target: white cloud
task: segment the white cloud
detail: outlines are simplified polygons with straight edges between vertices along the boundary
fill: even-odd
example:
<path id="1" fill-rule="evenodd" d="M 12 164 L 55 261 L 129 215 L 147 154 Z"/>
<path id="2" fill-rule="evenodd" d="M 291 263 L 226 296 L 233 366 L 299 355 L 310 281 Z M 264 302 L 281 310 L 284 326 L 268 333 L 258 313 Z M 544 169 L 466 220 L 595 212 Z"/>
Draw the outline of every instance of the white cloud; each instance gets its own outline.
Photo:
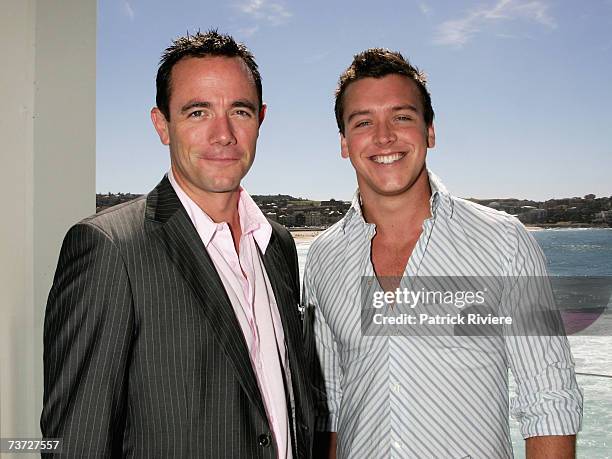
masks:
<path id="1" fill-rule="evenodd" d="M 125 0 L 122 3 L 122 9 L 124 14 L 132 21 L 134 20 L 135 14 L 134 10 L 129 1 Z"/>
<path id="2" fill-rule="evenodd" d="M 260 26 L 256 25 L 252 27 L 247 27 L 238 29 L 236 33 L 236 35 L 247 38 L 252 37 L 259 29 L 259 27 Z"/>
<path id="3" fill-rule="evenodd" d="M 438 26 L 436 35 L 433 42 L 440 45 L 448 45 L 462 48 L 476 34 L 484 27 L 503 21 L 517 20 L 530 21 L 552 29 L 557 27 L 555 20 L 549 13 L 547 2 L 540 0 L 500 0 L 493 6 L 483 6 L 470 12 L 462 18 L 445 21 Z"/>
<path id="4" fill-rule="evenodd" d="M 420 2 L 419 5 L 419 9 L 423 15 L 428 16 L 430 16 L 432 13 L 432 9 L 430 5 L 424 2 Z"/>
<path id="5" fill-rule="evenodd" d="M 268 0 L 244 0 L 234 5 L 241 12 L 259 21 L 264 21 L 274 25 L 279 25 L 285 23 L 292 17 L 292 13 L 288 10 L 284 4 L 278 1 Z"/>

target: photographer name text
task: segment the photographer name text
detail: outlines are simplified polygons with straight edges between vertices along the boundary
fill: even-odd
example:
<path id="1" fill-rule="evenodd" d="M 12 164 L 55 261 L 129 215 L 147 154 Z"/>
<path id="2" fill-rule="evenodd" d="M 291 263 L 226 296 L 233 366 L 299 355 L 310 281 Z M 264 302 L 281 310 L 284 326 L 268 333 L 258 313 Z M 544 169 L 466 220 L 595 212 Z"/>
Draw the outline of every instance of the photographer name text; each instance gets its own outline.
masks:
<path id="1" fill-rule="evenodd" d="M 483 315 L 478 313 L 458 314 L 447 314 L 443 315 L 437 314 L 433 315 L 422 313 L 415 315 L 405 313 L 391 316 L 385 315 L 381 313 L 376 313 L 372 319 L 374 324 L 379 325 L 511 325 L 513 321 L 511 316 L 497 316 L 490 314 Z"/>

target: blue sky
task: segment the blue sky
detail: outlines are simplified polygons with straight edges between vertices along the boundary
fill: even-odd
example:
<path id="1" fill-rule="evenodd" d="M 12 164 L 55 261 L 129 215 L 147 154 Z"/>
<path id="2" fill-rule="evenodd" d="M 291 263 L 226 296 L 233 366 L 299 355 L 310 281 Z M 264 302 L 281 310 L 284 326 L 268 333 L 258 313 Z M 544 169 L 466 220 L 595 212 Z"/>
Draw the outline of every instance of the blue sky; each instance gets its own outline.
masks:
<path id="1" fill-rule="evenodd" d="M 464 197 L 507 197 L 544 199 L 592 194 L 612 196 L 612 0 L 573 2 L 545 0 L 422 1 L 334 1 L 238 0 L 231 1 L 98 0 L 97 89 L 97 191 L 145 193 L 155 186 L 169 166 L 167 147 L 160 144 L 148 116 L 155 99 L 155 75 L 160 54 L 176 35 L 215 27 L 245 42 L 254 53 L 262 74 L 267 116 L 261 130 L 255 164 L 243 183 L 251 194 L 286 194 L 317 199 L 350 199 L 357 183 L 350 163 L 340 157 L 338 134 L 333 113 L 333 93 L 339 74 L 350 64 L 353 54 L 374 45 L 400 51 L 427 74 L 436 118 L 436 147 L 428 152 L 428 164 L 454 194 Z"/>

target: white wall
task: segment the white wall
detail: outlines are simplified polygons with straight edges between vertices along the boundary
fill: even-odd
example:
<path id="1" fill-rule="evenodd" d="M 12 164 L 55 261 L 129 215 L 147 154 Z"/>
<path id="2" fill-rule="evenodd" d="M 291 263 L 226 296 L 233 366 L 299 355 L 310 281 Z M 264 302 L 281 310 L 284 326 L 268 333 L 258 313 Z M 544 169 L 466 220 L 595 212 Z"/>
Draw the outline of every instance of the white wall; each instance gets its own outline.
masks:
<path id="1" fill-rule="evenodd" d="M 40 436 L 38 424 L 42 405 L 42 328 L 46 298 L 50 287 L 62 239 L 70 225 L 95 211 L 95 106 L 96 0 L 0 0 L 0 193 L 2 209 L 0 222 L 0 437 Z"/>

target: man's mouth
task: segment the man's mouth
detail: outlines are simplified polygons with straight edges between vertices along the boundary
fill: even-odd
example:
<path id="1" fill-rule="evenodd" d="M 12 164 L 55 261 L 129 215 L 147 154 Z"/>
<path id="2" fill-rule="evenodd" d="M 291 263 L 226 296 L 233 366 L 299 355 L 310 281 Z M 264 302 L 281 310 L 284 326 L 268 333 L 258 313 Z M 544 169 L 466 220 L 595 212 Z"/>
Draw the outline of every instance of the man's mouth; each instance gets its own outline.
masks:
<path id="1" fill-rule="evenodd" d="M 221 163 L 230 163 L 238 161 L 242 158 L 241 157 L 237 155 L 212 155 L 208 154 L 210 155 L 200 155 L 199 159 L 207 161 L 209 161 Z"/>
<path id="2" fill-rule="evenodd" d="M 384 155 L 378 155 L 370 157 L 371 160 L 379 164 L 391 164 L 403 158 L 406 154 L 405 152 L 399 152 L 397 153 L 390 154 Z"/>

